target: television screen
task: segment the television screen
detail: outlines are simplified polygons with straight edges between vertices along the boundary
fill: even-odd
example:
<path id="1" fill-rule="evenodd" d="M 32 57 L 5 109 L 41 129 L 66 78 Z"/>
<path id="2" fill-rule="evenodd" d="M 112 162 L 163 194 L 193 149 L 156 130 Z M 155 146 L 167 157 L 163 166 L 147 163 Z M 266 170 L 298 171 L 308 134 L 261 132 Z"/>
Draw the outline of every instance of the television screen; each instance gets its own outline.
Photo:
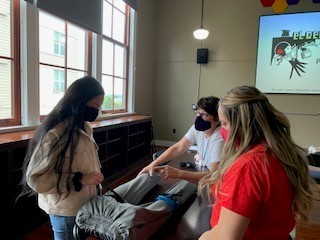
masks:
<path id="1" fill-rule="evenodd" d="M 320 12 L 307 12 L 303 13 L 298 13 L 271 15 L 260 16 L 259 23 L 256 75 L 256 87 L 261 91 L 267 93 L 313 94 L 320 94 Z"/>

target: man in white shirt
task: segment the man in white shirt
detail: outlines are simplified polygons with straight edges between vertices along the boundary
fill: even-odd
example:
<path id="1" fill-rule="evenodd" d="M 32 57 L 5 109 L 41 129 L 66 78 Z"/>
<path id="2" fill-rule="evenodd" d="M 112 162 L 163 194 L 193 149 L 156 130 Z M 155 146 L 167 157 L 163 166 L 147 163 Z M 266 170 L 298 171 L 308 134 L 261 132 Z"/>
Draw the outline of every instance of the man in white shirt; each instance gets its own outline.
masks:
<path id="1" fill-rule="evenodd" d="M 197 117 L 194 124 L 190 128 L 183 138 L 166 150 L 156 159 L 147 166 L 141 170 L 139 174 L 144 172 L 148 172 L 150 176 L 153 176 L 153 171 L 155 171 L 161 175 L 165 179 L 171 178 L 184 179 L 194 183 L 196 183 L 204 176 L 208 174 L 208 171 L 199 171 L 193 172 L 175 168 L 168 165 L 158 166 L 159 165 L 168 162 L 187 151 L 192 145 L 197 144 L 197 154 L 194 160 L 200 165 L 204 165 L 211 172 L 215 171 L 220 161 L 220 155 L 224 143 L 219 131 L 220 127 L 220 123 L 218 117 L 217 109 L 219 98 L 211 96 L 198 99 L 197 106 L 195 113 Z"/>

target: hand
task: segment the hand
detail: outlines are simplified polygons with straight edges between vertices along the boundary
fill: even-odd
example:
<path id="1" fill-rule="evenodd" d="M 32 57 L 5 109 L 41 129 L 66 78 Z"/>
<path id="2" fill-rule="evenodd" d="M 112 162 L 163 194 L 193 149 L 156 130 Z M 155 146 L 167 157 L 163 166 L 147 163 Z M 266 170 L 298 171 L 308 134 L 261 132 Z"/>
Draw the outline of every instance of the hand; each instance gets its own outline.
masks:
<path id="1" fill-rule="evenodd" d="M 301 73 L 300 75 L 301 72 L 305 73 L 304 69 L 305 67 L 304 65 L 308 64 L 306 63 L 298 61 L 300 60 L 295 59 L 293 60 L 291 60 L 289 61 L 292 66 L 291 72 L 290 75 L 290 79 L 291 79 L 293 72 L 293 70 L 295 70 L 297 74 L 301 77 Z"/>
<path id="2" fill-rule="evenodd" d="M 81 183 L 83 184 L 81 185 L 97 185 L 101 183 L 104 179 L 104 177 L 102 173 L 95 171 L 92 172 L 88 174 L 83 175 Z"/>
<path id="3" fill-rule="evenodd" d="M 149 164 L 149 165 L 143 168 L 138 174 L 139 175 L 146 172 L 150 174 L 148 175 L 151 177 L 153 177 L 154 166 L 151 164 Z"/>
<path id="4" fill-rule="evenodd" d="M 155 173 L 156 172 L 162 177 L 167 180 L 167 179 L 172 178 L 179 178 L 180 172 L 180 170 L 171 166 L 167 165 L 163 165 L 165 166 L 158 166 L 154 168 Z"/>

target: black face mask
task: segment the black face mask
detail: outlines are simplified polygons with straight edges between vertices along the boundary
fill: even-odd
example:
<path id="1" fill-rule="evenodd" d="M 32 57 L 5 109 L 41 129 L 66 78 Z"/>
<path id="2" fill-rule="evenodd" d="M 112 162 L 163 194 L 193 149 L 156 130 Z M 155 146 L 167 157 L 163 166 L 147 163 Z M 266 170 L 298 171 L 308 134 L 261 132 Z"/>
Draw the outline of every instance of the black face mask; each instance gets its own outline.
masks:
<path id="1" fill-rule="evenodd" d="M 211 128 L 211 122 L 203 120 L 202 117 L 198 116 L 195 121 L 195 129 L 199 131 L 203 131 L 207 130 Z"/>
<path id="2" fill-rule="evenodd" d="M 86 106 L 84 114 L 84 121 L 88 121 L 90 122 L 94 121 L 97 117 L 99 112 L 99 109 L 94 108 Z"/>

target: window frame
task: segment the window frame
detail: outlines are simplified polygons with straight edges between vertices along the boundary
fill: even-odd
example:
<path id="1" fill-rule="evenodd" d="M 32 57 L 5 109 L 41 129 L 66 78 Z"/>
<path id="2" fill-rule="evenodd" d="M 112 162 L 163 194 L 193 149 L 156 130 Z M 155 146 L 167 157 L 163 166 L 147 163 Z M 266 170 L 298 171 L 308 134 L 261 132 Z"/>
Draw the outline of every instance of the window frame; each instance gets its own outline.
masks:
<path id="1" fill-rule="evenodd" d="M 126 4 L 125 9 L 125 26 L 124 39 L 124 43 L 122 43 L 112 38 L 107 36 L 102 33 L 101 35 L 102 37 L 102 41 L 106 40 L 107 41 L 111 42 L 113 45 L 113 52 L 115 52 L 115 45 L 117 45 L 124 48 L 126 52 L 126 55 L 124 67 L 126 71 L 124 77 L 116 76 L 114 72 L 115 68 L 115 54 L 113 57 L 113 74 L 109 74 L 103 73 L 102 69 L 101 72 L 101 76 L 103 76 L 112 77 L 113 81 L 113 86 L 112 93 L 113 91 L 112 97 L 113 95 L 112 102 L 112 109 L 110 110 L 101 109 L 102 114 L 115 114 L 124 113 L 128 112 L 129 82 L 129 69 L 130 47 L 130 21 L 131 17 L 130 12 L 130 6 Z M 120 78 L 124 80 L 125 82 L 123 94 L 123 104 L 124 106 L 120 109 L 115 109 L 114 106 L 114 101 L 115 97 L 114 92 L 114 86 L 115 78 Z M 103 0 L 112 6 L 112 10 L 113 9 L 115 8 L 120 11 L 114 4 L 114 0 L 111 2 L 107 0 Z M 112 14 L 111 31 L 112 33 L 113 19 L 114 21 L 113 16 Z"/>
<path id="2" fill-rule="evenodd" d="M 12 105 L 11 104 L 12 110 L 12 118 L 6 118 L 0 119 L 0 127 L 4 126 L 21 125 L 21 102 L 20 85 L 21 81 L 20 70 L 21 66 L 20 57 L 20 0 L 12 0 L 10 5 L 12 15 L 11 18 L 11 28 L 10 30 L 12 39 L 11 42 L 12 46 L 11 51 L 11 57 L 0 56 L 3 59 L 10 60 L 12 64 L 13 70 L 11 70 L 11 80 L 13 89 L 12 90 L 12 95 L 11 99 Z"/>
<path id="3" fill-rule="evenodd" d="M 64 84 L 65 88 L 64 91 L 66 91 L 68 84 L 67 86 L 68 76 L 67 71 L 70 70 L 81 72 L 83 72 L 85 77 L 86 75 L 89 76 L 92 74 L 92 42 L 92 32 L 84 28 L 59 17 L 53 15 L 45 12 L 45 13 L 53 16 L 59 19 L 64 22 L 65 32 L 65 34 L 64 34 L 57 32 L 61 35 L 64 35 L 65 41 L 65 51 L 64 55 L 57 54 L 57 55 L 65 57 L 64 62 L 64 66 L 52 64 L 44 63 L 39 60 L 39 65 L 38 63 L 39 69 L 39 73 L 40 71 L 40 66 L 55 67 L 55 68 L 63 70 L 65 72 L 64 77 Z M 68 25 L 70 24 L 74 25 L 80 28 L 86 32 L 86 43 L 87 41 L 86 50 L 86 69 L 79 69 L 67 66 L 68 60 L 68 29 Z M 46 115 L 42 115 L 40 114 L 40 121 L 42 121 Z M 40 43 L 38 49 L 40 56 Z M 40 22 L 39 21 L 38 26 L 39 27 L 40 26 Z M 39 14 L 40 12 L 42 10 L 39 10 Z M 55 42 L 52 43 L 55 44 Z M 40 34 L 39 37 L 40 39 Z M 56 54 L 55 52 L 53 53 Z M 40 112 L 40 108 L 39 111 Z"/>
<path id="4" fill-rule="evenodd" d="M 16 0 L 12 0 L 12 5 L 14 2 L 14 16 L 12 30 L 14 33 L 14 44 L 12 50 L 14 49 L 15 67 L 12 71 L 14 76 L 12 81 L 14 88 L 14 97 L 12 97 L 15 117 L 12 119 L 0 119 L 0 133 L 12 132 L 35 129 L 41 122 L 46 115 L 40 115 L 40 96 L 39 92 L 40 84 L 39 62 L 40 58 L 39 39 L 39 9 L 35 4 L 31 4 L 25 1 Z M 123 93 L 123 100 L 125 105 L 122 109 L 102 111 L 97 120 L 107 119 L 122 116 L 131 115 L 134 111 L 135 60 L 134 54 L 136 50 L 135 47 L 135 38 L 137 13 L 126 4 L 126 26 L 125 30 L 126 48 L 126 57 L 123 58 L 125 71 L 123 78 L 125 82 Z M 74 23 L 70 23 L 85 30 L 87 34 L 87 59 L 84 60 L 87 62 L 87 70 L 85 74 L 93 76 L 100 82 L 102 78 L 102 67 L 101 69 L 102 55 L 101 50 L 103 37 L 101 33 L 96 33 L 82 27 Z M 78 70 L 70 67 L 68 70 Z M 121 46 L 123 44 L 116 42 Z"/>
<path id="5" fill-rule="evenodd" d="M 65 78 L 64 74 L 65 75 L 63 71 L 62 70 L 54 69 L 53 72 L 53 92 L 56 93 L 60 93 L 65 91 Z M 57 74 L 57 78 L 55 78 L 55 73 Z M 63 78 L 60 77 L 63 72 Z M 61 85 L 61 84 L 63 84 L 62 88 Z M 57 88 L 56 86 L 57 84 Z"/>
<path id="6" fill-rule="evenodd" d="M 54 37 L 53 39 L 55 39 L 55 34 L 57 34 L 58 38 L 58 41 L 57 42 L 54 40 L 53 45 L 54 43 L 54 54 L 56 54 L 60 56 L 64 56 L 63 57 L 67 54 L 65 52 L 62 54 L 61 48 L 63 44 L 66 49 L 66 42 L 62 43 L 60 42 L 60 38 L 63 37 L 64 37 L 65 40 L 67 38 L 64 36 L 65 35 L 57 31 L 53 31 L 54 33 Z M 56 44 L 58 48 L 58 52 L 55 52 L 56 47 L 55 49 Z"/>

